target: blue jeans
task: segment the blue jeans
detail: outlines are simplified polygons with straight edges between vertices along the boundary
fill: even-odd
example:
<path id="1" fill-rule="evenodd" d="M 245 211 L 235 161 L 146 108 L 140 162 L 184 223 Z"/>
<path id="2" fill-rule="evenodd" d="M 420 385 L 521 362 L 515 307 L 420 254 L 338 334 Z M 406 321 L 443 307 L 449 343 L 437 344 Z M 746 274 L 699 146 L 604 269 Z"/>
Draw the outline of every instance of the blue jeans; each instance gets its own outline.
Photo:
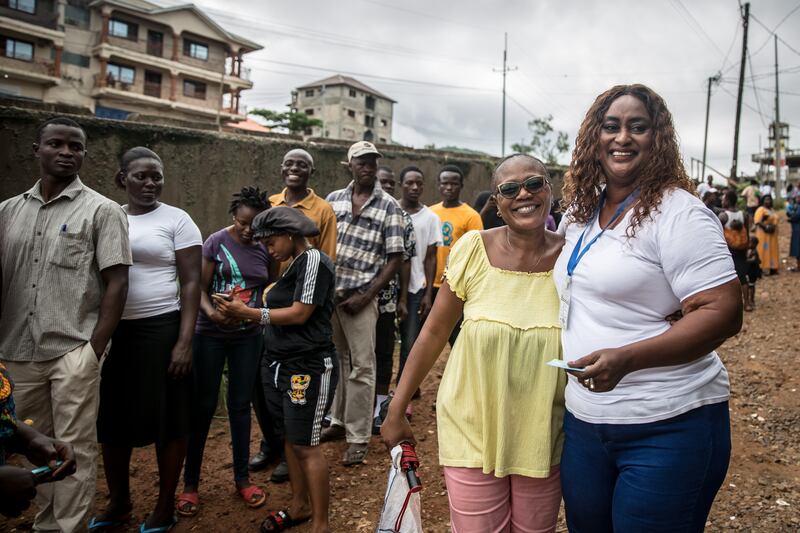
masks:
<path id="1" fill-rule="evenodd" d="M 418 313 L 422 298 L 425 292 L 424 288 L 415 293 L 409 292 L 407 298 L 407 305 L 408 313 L 406 319 L 400 323 L 400 333 L 401 339 L 400 358 L 396 383 L 399 383 L 402 372 L 410 351 L 420 332 L 422 323 Z"/>
<path id="2" fill-rule="evenodd" d="M 565 443 L 561 461 L 562 488 L 568 528 L 571 533 L 681 532 L 689 533 L 702 532 L 713 501 L 727 473 L 731 450 L 728 403 L 724 402 L 700 407 L 670 419 L 646 424 L 591 424 L 579 420 L 567 411 L 564 421 Z"/>
<path id="3" fill-rule="evenodd" d="M 221 338 L 195 334 L 193 342 L 193 362 L 192 371 L 195 387 L 196 400 L 192 431 L 189 439 L 184 471 L 184 482 L 188 485 L 198 485 L 204 450 L 213 414 L 216 410 L 222 376 L 226 361 L 228 369 L 227 408 L 231 435 L 235 481 L 247 480 L 251 423 L 250 404 L 258 375 L 263 342 L 263 336 L 259 334 L 243 337 Z"/>

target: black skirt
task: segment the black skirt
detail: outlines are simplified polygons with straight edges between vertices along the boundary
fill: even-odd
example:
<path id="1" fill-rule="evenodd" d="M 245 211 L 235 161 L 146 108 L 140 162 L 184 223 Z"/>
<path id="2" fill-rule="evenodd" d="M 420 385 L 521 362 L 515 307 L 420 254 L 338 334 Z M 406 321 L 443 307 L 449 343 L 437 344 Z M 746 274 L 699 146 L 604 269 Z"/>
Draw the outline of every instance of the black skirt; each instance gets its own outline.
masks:
<path id="1" fill-rule="evenodd" d="M 97 427 L 98 431 L 98 441 L 103 444 L 128 447 L 142 447 L 155 443 L 161 445 L 189 435 L 190 428 L 190 408 L 192 400 L 192 384 L 191 373 L 182 379 L 173 379 L 167 372 L 171 359 L 171 352 L 178 339 L 180 323 L 180 312 L 176 311 L 156 316 L 133 320 L 121 320 L 114 333 L 110 351 L 101 371 L 100 403 Z"/>

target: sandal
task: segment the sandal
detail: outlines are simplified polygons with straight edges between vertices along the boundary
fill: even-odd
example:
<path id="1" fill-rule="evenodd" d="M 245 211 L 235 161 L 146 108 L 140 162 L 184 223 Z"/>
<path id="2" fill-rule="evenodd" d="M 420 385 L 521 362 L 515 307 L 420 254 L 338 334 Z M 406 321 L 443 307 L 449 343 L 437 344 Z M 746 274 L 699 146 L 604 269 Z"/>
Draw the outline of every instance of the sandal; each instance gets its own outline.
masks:
<path id="1" fill-rule="evenodd" d="M 146 522 L 141 522 L 139 529 L 139 533 L 158 533 L 167 532 L 173 529 L 177 524 L 177 516 L 173 516 L 172 522 L 165 526 L 146 528 Z"/>
<path id="2" fill-rule="evenodd" d="M 198 492 L 183 492 L 176 498 L 175 509 L 178 514 L 185 517 L 192 517 L 197 515 L 199 511 L 199 496 Z"/>
<path id="3" fill-rule="evenodd" d="M 96 516 L 91 518 L 88 525 L 88 531 L 95 531 L 115 528 L 123 526 L 129 522 L 131 518 L 131 514 L 130 513 L 113 518 L 100 519 Z"/>
<path id="4" fill-rule="evenodd" d="M 257 485 L 253 484 L 248 487 L 238 489 L 239 494 L 240 494 L 250 508 L 257 508 L 263 505 L 266 501 L 266 493 Z"/>
<path id="5" fill-rule="evenodd" d="M 260 526 L 260 532 L 264 533 L 279 532 L 284 531 L 290 528 L 308 521 L 310 520 L 310 516 L 298 520 L 292 519 L 288 512 L 288 508 L 277 512 L 270 512 Z M 270 529 L 266 529 L 268 525 Z"/>
<path id="6" fill-rule="evenodd" d="M 359 464 L 362 464 L 367 454 L 368 448 L 368 444 L 351 444 L 345 453 L 342 461 L 342 465 L 347 466 L 351 466 Z"/>

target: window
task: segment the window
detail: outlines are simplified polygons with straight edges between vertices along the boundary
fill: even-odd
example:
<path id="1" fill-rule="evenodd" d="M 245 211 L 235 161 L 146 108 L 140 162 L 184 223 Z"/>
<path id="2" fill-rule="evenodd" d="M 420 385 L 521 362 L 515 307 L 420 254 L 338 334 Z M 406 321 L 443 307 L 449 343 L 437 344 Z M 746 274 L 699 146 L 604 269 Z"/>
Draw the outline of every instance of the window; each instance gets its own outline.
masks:
<path id="1" fill-rule="evenodd" d="M 6 2 L 1 2 L 10 8 L 16 10 L 31 14 L 35 14 L 36 10 L 36 0 L 6 0 Z"/>
<path id="2" fill-rule="evenodd" d="M 349 117 L 353 117 L 353 119 L 356 115 L 356 112 L 353 110 L 348 110 L 347 112 Z"/>
<path id="3" fill-rule="evenodd" d="M 62 51 L 62 63 L 67 64 L 73 65 L 84 68 L 89 68 L 90 64 L 90 57 L 84 55 L 73 53 L 74 52 Z M 54 59 L 55 57 L 55 49 L 53 49 L 51 54 L 51 58 Z"/>
<path id="4" fill-rule="evenodd" d="M 161 96 L 161 87 L 162 77 L 160 73 L 152 71 L 146 70 L 145 74 L 144 95 L 160 98 Z"/>
<path id="5" fill-rule="evenodd" d="M 312 89 L 305 91 L 305 96 L 308 97 L 313 97 L 314 95 L 314 90 Z"/>
<path id="6" fill-rule="evenodd" d="M 183 87 L 183 92 L 184 96 L 201 99 L 206 99 L 206 84 L 204 83 L 191 80 L 184 80 Z"/>
<path id="7" fill-rule="evenodd" d="M 147 53 L 154 56 L 161 57 L 163 56 L 163 43 L 164 39 L 163 33 L 155 31 L 148 30 L 147 35 Z"/>
<path id="8" fill-rule="evenodd" d="M 374 127 L 374 117 L 372 116 L 365 116 L 365 118 L 364 125 L 368 127 Z"/>
<path id="9" fill-rule="evenodd" d="M 209 56 L 209 50 L 208 45 L 194 41 L 184 39 L 184 55 L 187 56 L 205 61 L 207 61 Z"/>
<path id="10" fill-rule="evenodd" d="M 310 108 L 308 109 L 306 109 L 305 112 L 306 115 L 314 115 L 314 110 Z"/>
<path id="11" fill-rule="evenodd" d="M 385 138 L 379 138 L 379 142 L 385 144 L 387 142 Z"/>
<path id="12" fill-rule="evenodd" d="M 375 98 L 371 96 L 367 95 L 365 99 L 365 105 L 367 109 L 375 110 Z"/>
<path id="13" fill-rule="evenodd" d="M 90 21 L 90 13 L 88 9 L 84 7 L 73 5 L 68 3 L 65 7 L 65 24 L 77 27 L 83 29 L 89 29 Z"/>
<path id="14" fill-rule="evenodd" d="M 25 61 L 33 61 L 34 48 L 32 43 L 27 42 L 4 37 L 0 37 L 3 42 L 3 55 L 7 57 Z"/>
<path id="15" fill-rule="evenodd" d="M 107 77 L 111 78 L 115 82 L 119 82 L 125 84 L 133 84 L 135 77 L 135 69 L 130 67 L 125 66 L 112 63 L 107 64 Z"/>
<path id="16" fill-rule="evenodd" d="M 310 128 L 305 128 L 304 130 L 304 134 L 307 135 L 312 135 L 312 129 Z"/>
<path id="17" fill-rule="evenodd" d="M 109 24 L 109 34 L 113 36 L 136 41 L 138 37 L 138 25 L 116 19 L 110 19 Z"/>
<path id="18" fill-rule="evenodd" d="M 349 92 L 349 96 L 355 98 L 356 96 L 356 90 L 352 89 L 350 89 Z"/>
<path id="19" fill-rule="evenodd" d="M 381 127 L 387 127 L 388 123 L 386 119 L 381 119 L 380 122 Z"/>

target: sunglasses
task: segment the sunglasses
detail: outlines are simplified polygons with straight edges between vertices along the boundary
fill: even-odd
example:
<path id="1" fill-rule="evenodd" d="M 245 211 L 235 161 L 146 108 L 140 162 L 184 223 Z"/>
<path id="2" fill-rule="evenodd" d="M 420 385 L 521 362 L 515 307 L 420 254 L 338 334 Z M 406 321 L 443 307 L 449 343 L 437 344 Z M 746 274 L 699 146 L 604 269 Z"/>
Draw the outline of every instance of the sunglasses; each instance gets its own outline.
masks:
<path id="1" fill-rule="evenodd" d="M 516 182 L 506 182 L 498 185 L 497 190 L 498 193 L 505 198 L 512 199 L 516 198 L 523 187 L 530 193 L 534 194 L 543 189 L 546 183 L 548 183 L 547 179 L 542 176 L 531 176 L 523 181 L 522 183 Z"/>

